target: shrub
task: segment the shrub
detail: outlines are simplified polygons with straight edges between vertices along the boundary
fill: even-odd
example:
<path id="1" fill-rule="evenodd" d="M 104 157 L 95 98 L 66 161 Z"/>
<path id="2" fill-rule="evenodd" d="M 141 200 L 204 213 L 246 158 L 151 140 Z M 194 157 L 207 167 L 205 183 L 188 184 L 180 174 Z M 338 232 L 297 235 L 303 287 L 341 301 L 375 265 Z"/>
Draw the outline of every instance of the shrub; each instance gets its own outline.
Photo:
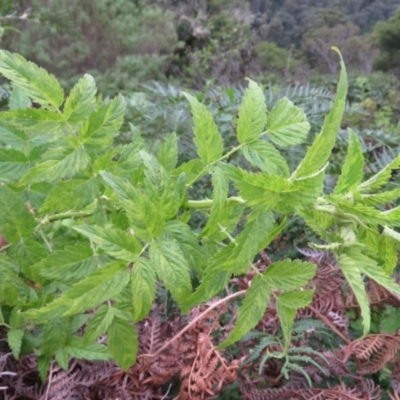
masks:
<path id="1" fill-rule="evenodd" d="M 52 72 L 60 76 L 64 85 L 69 86 L 82 74 L 89 71 L 97 75 L 99 85 L 104 92 L 112 94 L 128 87 L 132 88 L 141 79 L 164 79 L 177 44 L 177 38 L 171 13 L 158 7 L 140 7 L 132 2 L 124 0 L 87 2 L 78 0 L 70 1 L 48 1 L 33 2 L 33 11 L 40 16 L 41 23 L 36 23 L 30 20 L 15 22 L 16 26 L 21 28 L 19 32 L 8 32 L 4 39 L 5 48 L 18 52 Z"/>
<path id="2" fill-rule="evenodd" d="M 303 144 L 311 128 L 303 111 L 284 96 L 268 113 L 263 90 L 251 80 L 243 97 L 235 126 L 236 144 L 227 150 L 212 115 L 196 96 L 185 94 L 193 115 L 196 156 L 178 166 L 178 140 L 175 134 L 167 135 L 154 155 L 132 126 L 132 143 L 113 146 L 123 120 L 126 100 L 120 95 L 103 104 L 96 100 L 96 85 L 90 74 L 81 78 L 65 100 L 63 89 L 54 77 L 18 55 L 0 50 L 0 71 L 14 86 L 9 111 L 0 113 L 0 139 L 5 146 L 0 150 L 0 225 L 3 237 L 0 258 L 0 321 L 7 329 L 8 343 L 16 359 L 25 352 L 36 351 L 40 374 L 44 379 L 53 358 L 66 370 L 69 357 L 102 360 L 113 358 L 125 371 L 135 363 L 139 344 L 137 326 L 149 313 L 155 300 L 159 281 L 181 311 L 186 312 L 222 293 L 232 277 L 251 273 L 251 284 L 211 304 L 205 314 L 239 296 L 246 295 L 238 311 L 235 325 L 227 337 L 220 337 L 219 350 L 239 340 L 263 318 L 267 306 L 274 308 L 281 324 L 283 340 L 273 342 L 276 347 L 271 356 L 286 359 L 286 374 L 296 357 L 309 358 L 290 349 L 291 334 L 296 312 L 310 305 L 315 291 L 311 283 L 317 269 L 314 263 L 286 258 L 277 260 L 260 271 L 253 259 L 285 230 L 289 220 L 301 218 L 314 232 L 316 238 L 310 247 L 331 253 L 352 290 L 361 311 L 363 337 L 370 333 L 371 319 L 364 275 L 390 292 L 400 295 L 400 288 L 391 276 L 397 262 L 399 207 L 385 208 L 400 197 L 399 189 L 385 190 L 393 172 L 400 164 L 400 155 L 368 179 L 363 179 L 364 159 L 360 141 L 352 129 L 348 130 L 348 152 L 333 191 L 324 192 L 327 163 L 333 149 L 346 103 L 347 77 L 343 62 L 334 103 L 325 120 L 320 133 L 316 135 L 299 164 L 291 170 L 278 149 Z M 192 189 L 205 175 L 211 175 L 212 198 L 192 198 Z M 192 229 L 190 222 L 197 212 L 203 215 L 205 223 Z M 178 338 L 204 315 L 203 313 L 178 333 Z M 248 169 L 238 167 L 235 156 L 247 161 Z M 203 337 L 203 345 L 216 351 L 210 340 Z M 107 333 L 107 346 L 96 339 Z"/>
<path id="3" fill-rule="evenodd" d="M 256 44 L 254 48 L 257 55 L 261 64 L 262 68 L 268 71 L 276 71 L 282 73 L 288 68 L 291 69 L 294 67 L 294 62 L 289 60 L 289 66 L 288 63 L 289 53 L 286 49 L 282 48 L 271 42 L 264 41 Z"/>

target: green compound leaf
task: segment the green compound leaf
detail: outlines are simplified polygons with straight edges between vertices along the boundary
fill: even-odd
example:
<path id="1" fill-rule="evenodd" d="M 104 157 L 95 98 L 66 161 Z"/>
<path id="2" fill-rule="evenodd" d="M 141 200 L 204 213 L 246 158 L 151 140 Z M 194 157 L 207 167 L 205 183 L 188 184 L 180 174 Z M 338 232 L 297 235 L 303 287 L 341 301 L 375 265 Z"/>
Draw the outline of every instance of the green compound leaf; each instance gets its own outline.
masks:
<path id="1" fill-rule="evenodd" d="M 321 134 L 317 135 L 317 136 L 312 144 L 307 150 L 306 156 L 302 161 L 293 175 L 296 177 L 306 177 L 314 174 L 324 166 L 328 160 L 335 143 L 337 133 L 340 128 L 343 114 L 345 108 L 347 92 L 347 72 L 342 58 L 337 48 L 333 47 L 331 48 L 340 55 L 341 61 L 340 60 L 341 68 L 340 77 L 333 106 L 329 113 L 326 117 L 322 129 Z"/>
<path id="2" fill-rule="evenodd" d="M 18 87 L 14 86 L 10 96 L 9 99 L 9 110 L 25 109 L 29 108 L 31 105 L 31 101 L 29 97 Z"/>
<path id="3" fill-rule="evenodd" d="M 194 126 L 193 130 L 195 137 L 194 141 L 197 146 L 197 153 L 204 164 L 209 164 L 219 159 L 223 153 L 223 143 L 222 138 L 219 132 L 212 115 L 203 104 L 202 104 L 194 97 L 184 92 L 185 97 L 189 100 L 193 116 Z"/>
<path id="4" fill-rule="evenodd" d="M 284 293 L 279 296 L 277 302 L 277 308 L 279 319 L 281 324 L 284 337 L 285 343 L 283 354 L 286 354 L 289 348 L 290 343 L 291 339 L 291 335 L 294 319 L 298 309 L 308 306 L 311 302 L 313 297 L 313 291 L 309 290 L 305 290 L 303 291 L 296 291 Z"/>
<path id="5" fill-rule="evenodd" d="M 202 279 L 201 284 L 197 287 L 195 292 L 184 302 L 184 312 L 188 311 L 192 307 L 201 303 L 204 303 L 223 290 L 228 283 L 231 276 L 231 272 L 221 271 L 216 272 L 210 272 Z"/>
<path id="6" fill-rule="evenodd" d="M 0 49 L 0 73 L 12 81 L 13 85 L 19 88 L 34 101 L 45 107 L 49 105 L 57 109 L 62 103 L 64 99 L 64 93 L 59 83 L 53 75 L 48 74 L 45 70 L 30 62 L 18 54 L 14 54 Z"/>
<path id="7" fill-rule="evenodd" d="M 112 307 L 104 305 L 99 308 L 90 320 L 86 329 L 85 328 L 85 333 L 83 337 L 83 344 L 87 345 L 94 342 L 102 335 L 107 331 L 111 324 L 114 318 L 114 312 Z"/>
<path id="8" fill-rule="evenodd" d="M 296 188 L 286 179 L 280 176 L 263 173 L 257 173 L 259 174 L 252 173 L 236 168 L 237 176 L 230 176 L 234 182 L 235 186 L 239 191 L 240 196 L 244 198 L 249 206 L 258 206 L 268 210 L 273 209 L 278 202 L 282 193 L 296 191 Z"/>
<path id="9" fill-rule="evenodd" d="M 4 185 L 0 185 L 0 230 L 9 243 L 17 243 L 21 238 L 25 238 L 30 236 L 35 228 L 36 224 L 32 215 L 29 211 L 26 205 L 17 194 Z"/>
<path id="10" fill-rule="evenodd" d="M 243 214 L 245 210 L 245 204 L 235 202 L 228 199 L 228 200 L 225 204 L 224 211 L 221 215 L 221 219 L 218 223 L 218 229 L 214 230 L 207 238 L 212 241 L 217 241 L 224 240 L 235 231 L 237 226 L 240 221 Z"/>
<path id="11" fill-rule="evenodd" d="M 287 259 L 288 260 L 279 261 L 272 264 L 264 271 L 263 275 L 271 287 L 280 290 L 290 290 L 299 288 L 299 287 L 307 285 L 308 281 L 314 277 L 316 270 L 316 264 L 309 262 L 303 262 L 299 260 L 294 260 L 294 261 Z"/>
<path id="12" fill-rule="evenodd" d="M 163 143 L 158 150 L 157 158 L 159 162 L 165 169 L 170 174 L 175 168 L 178 161 L 178 146 L 177 137 L 175 133 L 171 133 L 173 134 L 168 135 L 166 139 Z"/>
<path id="13" fill-rule="evenodd" d="M 10 247 L 9 254 L 14 262 L 18 263 L 20 271 L 27 277 L 32 280 L 33 276 L 33 271 L 31 267 L 42 259 L 47 255 L 47 251 L 44 249 L 43 244 L 29 237 L 30 238 L 25 238 L 14 244 Z"/>
<path id="14" fill-rule="evenodd" d="M 131 284 L 134 313 L 134 318 L 135 322 L 138 322 L 144 318 L 150 311 L 156 292 L 156 274 L 153 266 L 149 260 L 141 257 L 134 263 L 132 270 Z"/>
<path id="15" fill-rule="evenodd" d="M 35 109 L 31 108 L 31 109 L 9 111 L 0 113 L 0 121 L 8 124 L 29 134 L 35 133 L 42 134 L 44 131 L 53 135 L 64 131 L 66 127 L 65 119 L 60 114 L 43 109 Z"/>
<path id="16" fill-rule="evenodd" d="M 98 261 L 94 255 L 92 250 L 89 245 L 83 244 L 77 244 L 77 245 L 65 247 L 64 249 L 57 250 L 51 253 L 37 264 L 31 267 L 42 276 L 48 279 L 55 280 L 60 280 L 64 282 L 81 279 L 96 269 Z"/>
<path id="17" fill-rule="evenodd" d="M 134 326 L 125 320 L 115 317 L 112 322 L 108 332 L 107 340 L 108 348 L 112 356 L 123 370 L 126 371 L 135 363 L 139 345 L 138 338 L 138 334 Z"/>
<path id="18" fill-rule="evenodd" d="M 166 215 L 163 207 L 166 204 L 155 204 L 152 197 L 142 189 L 133 186 L 128 182 L 108 172 L 101 171 L 100 174 L 106 184 L 110 186 L 113 190 L 118 199 L 118 201 L 125 210 L 135 232 L 138 237 L 146 241 L 159 236 L 164 230 Z M 156 190 L 158 186 L 154 185 L 151 189 Z M 172 199 L 168 199 L 170 203 Z"/>
<path id="19" fill-rule="evenodd" d="M 196 158 L 189 160 L 189 161 L 182 164 L 174 171 L 174 175 L 177 176 L 182 173 L 185 173 L 188 182 L 192 182 L 194 180 L 204 171 L 205 165 L 203 161 L 198 158 Z M 0 133 L 1 135 L 1 130 Z"/>
<path id="20" fill-rule="evenodd" d="M 249 85 L 242 100 L 239 110 L 239 115 L 237 127 L 237 135 L 239 143 L 250 142 L 256 139 L 261 135 L 266 124 L 266 105 L 263 91 L 260 86 L 251 80 L 249 80 Z"/>
<path id="21" fill-rule="evenodd" d="M 304 208 L 295 212 L 301 216 L 306 224 L 323 239 L 326 240 L 327 234 L 327 230 L 334 225 L 334 218 L 330 213 L 317 210 L 310 208 Z"/>
<path id="22" fill-rule="evenodd" d="M 90 344 L 84 345 L 82 338 L 74 336 L 70 336 L 64 348 L 68 355 L 73 358 L 89 360 L 90 361 L 102 361 L 110 359 L 110 354 L 105 346 L 95 342 Z"/>
<path id="23" fill-rule="evenodd" d="M 206 265 L 206 261 L 204 255 L 204 250 L 200 244 L 198 238 L 188 225 L 180 221 L 176 220 L 171 220 L 166 223 L 165 230 L 163 234 L 166 238 L 174 239 L 181 249 L 183 253 L 191 268 L 201 274 Z"/>
<path id="24" fill-rule="evenodd" d="M 61 148 L 57 149 L 57 153 L 52 154 L 52 159 L 41 162 L 31 169 L 19 182 L 21 185 L 25 185 L 40 182 L 54 182 L 71 176 L 87 167 L 90 161 L 88 154 L 82 146 L 77 149 L 70 148 L 66 149 Z"/>
<path id="25" fill-rule="evenodd" d="M 359 251 L 350 248 L 345 250 L 352 258 L 354 262 L 357 260 L 359 270 L 371 279 L 375 281 L 389 291 L 398 295 L 400 295 L 400 287 L 393 278 L 392 278 L 384 271 L 382 267 L 378 265 L 376 261 L 364 255 L 359 253 Z"/>
<path id="26" fill-rule="evenodd" d="M 150 259 L 153 267 L 157 275 L 171 293 L 178 303 L 182 303 L 188 299 L 191 293 L 191 282 L 188 262 L 179 246 L 175 240 L 160 237 L 153 241 L 150 247 Z"/>
<path id="27" fill-rule="evenodd" d="M 52 356 L 46 355 L 42 355 L 37 357 L 37 366 L 40 377 L 43 383 L 46 382 L 47 375 L 52 361 Z"/>
<path id="28" fill-rule="evenodd" d="M 287 214 L 300 209 L 309 208 L 323 192 L 325 173 L 325 169 L 323 168 L 315 174 L 307 178 L 292 181 L 289 179 L 291 183 L 293 191 L 289 192 L 285 192 L 281 194 L 280 200 L 274 208 L 278 211 Z"/>
<path id="29" fill-rule="evenodd" d="M 139 151 L 143 148 L 141 143 L 129 143 L 131 144 L 111 147 L 101 154 L 93 163 L 93 173 L 97 175 L 102 170 L 111 172 L 119 176 L 123 176 L 126 175 L 130 177 L 133 171 L 134 172 L 142 166 L 142 160 L 140 156 Z M 115 158 L 119 158 L 116 161 Z"/>
<path id="30" fill-rule="evenodd" d="M 235 242 L 230 244 L 222 249 L 215 257 L 211 269 L 222 271 L 228 271 L 236 275 L 239 275 L 247 272 L 255 256 L 269 244 L 280 232 L 276 233 L 274 227 L 274 220 L 271 212 L 264 212 L 260 214 L 256 213 L 250 216 L 244 228 L 235 239 Z M 271 231 L 275 236 L 271 238 Z"/>
<path id="31" fill-rule="evenodd" d="M 381 213 L 381 217 L 383 217 L 388 224 L 395 227 L 399 227 L 400 225 L 400 205 L 396 207 L 391 209 L 383 212 Z"/>
<path id="32" fill-rule="evenodd" d="M 43 338 L 43 343 L 42 350 L 43 354 L 47 354 L 52 355 L 65 344 L 66 341 L 69 334 L 68 329 L 68 322 L 67 318 L 63 317 L 56 317 L 48 321 L 44 327 Z"/>
<path id="33" fill-rule="evenodd" d="M 386 235 L 392 238 L 398 242 L 400 242 L 400 233 L 386 226 L 385 225 L 383 232 Z"/>
<path id="34" fill-rule="evenodd" d="M 369 303 L 361 274 L 364 274 L 391 292 L 400 295 L 400 286 L 372 259 L 366 256 L 356 249 L 350 248 L 346 248 L 346 254 L 339 255 L 339 263 L 344 273 L 356 296 L 360 306 L 363 319 L 364 330 L 363 334 L 364 336 L 369 333 L 370 327 L 370 316 Z"/>
<path id="35" fill-rule="evenodd" d="M 73 124 L 82 122 L 86 120 L 94 110 L 96 107 L 96 100 L 95 96 L 97 90 L 95 82 L 92 76 L 86 73 L 73 88 L 65 103 L 63 112 L 65 120 Z"/>
<path id="36" fill-rule="evenodd" d="M 304 111 L 300 108 L 294 105 L 288 98 L 284 97 L 278 101 L 269 114 L 267 122 L 267 133 L 270 138 L 276 145 L 284 147 L 301 144 L 306 140 L 310 129 L 310 125 L 307 120 Z"/>
<path id="37" fill-rule="evenodd" d="M 83 179 L 73 179 L 65 181 L 59 181 L 49 193 L 40 209 L 40 213 L 48 213 L 63 212 L 71 210 L 81 210 L 94 201 L 98 196 L 100 190 L 98 180 L 95 176 L 91 178 Z"/>
<path id="38" fill-rule="evenodd" d="M 289 169 L 285 159 L 281 155 L 277 149 L 271 144 L 263 140 L 257 140 L 247 144 L 243 149 L 243 154 L 246 159 L 254 166 L 258 168 L 262 171 L 274 175 L 279 175 L 285 177 L 289 177 Z"/>
<path id="39" fill-rule="evenodd" d="M 17 264 L 13 262 L 10 258 L 0 253 L 0 277 L 1 275 L 0 284 L 0 303 L 8 305 L 15 305 L 18 299 L 19 295 L 23 293 L 23 291 L 26 287 L 25 283 L 19 276 L 19 268 Z"/>
<path id="40" fill-rule="evenodd" d="M 18 360 L 19 358 L 20 353 L 22 344 L 22 340 L 24 335 L 24 329 L 10 328 L 7 333 L 7 340 L 9 347 L 10 347 L 13 354 L 14 358 Z"/>
<path id="41" fill-rule="evenodd" d="M 370 251 L 376 253 L 378 252 L 380 236 L 378 226 L 371 226 L 367 228 L 361 226 L 358 231 L 357 238 L 357 239 L 368 247 Z"/>
<path id="42" fill-rule="evenodd" d="M 388 164 L 381 170 L 366 181 L 360 184 L 358 188 L 363 193 L 381 189 L 383 187 L 387 184 L 392 174 L 392 170 L 400 167 L 400 154 L 395 159 Z"/>
<path id="43" fill-rule="evenodd" d="M 361 194 L 363 203 L 367 206 L 376 207 L 378 207 L 386 203 L 390 203 L 400 198 L 400 188 L 399 188 L 389 191 L 384 191 L 379 193 L 373 194 Z"/>
<path id="44" fill-rule="evenodd" d="M 21 152 L 17 150 L 13 149 L 5 149 L 1 148 L 0 151 L 0 180 L 4 182 L 14 182 L 18 180 L 27 173 L 30 167 L 30 162 L 25 155 Z"/>
<path id="45" fill-rule="evenodd" d="M 144 151 L 140 151 L 140 155 L 146 168 L 144 172 L 144 194 L 155 204 L 157 208 L 164 211 L 164 218 L 167 220 L 175 217 L 185 198 L 186 190 L 186 177 L 183 172 L 179 176 L 171 178 L 155 157 Z"/>
<path id="46" fill-rule="evenodd" d="M 226 347 L 237 341 L 257 325 L 262 318 L 268 305 L 270 296 L 271 295 L 268 283 L 266 281 L 260 274 L 251 281 L 251 285 L 247 291 L 246 297 L 238 311 L 238 317 L 234 328 L 228 337 L 219 347 L 220 348 Z"/>
<path id="47" fill-rule="evenodd" d="M 361 264 L 358 260 L 351 257 L 345 254 L 341 254 L 338 259 L 339 264 L 346 279 L 353 291 L 356 297 L 359 304 L 361 310 L 361 314 L 363 321 L 363 337 L 369 333 L 371 320 L 368 296 L 367 296 L 361 271 L 358 266 Z"/>
<path id="48" fill-rule="evenodd" d="M 102 105 L 99 109 L 92 113 L 89 118 L 85 123 L 79 133 L 79 139 L 81 144 L 85 144 L 85 147 L 90 150 L 102 150 L 113 142 L 113 138 L 118 134 L 123 121 L 126 107 L 126 103 L 123 97 L 120 95 L 113 99 L 107 104 Z"/>
<path id="49" fill-rule="evenodd" d="M 104 228 L 92 225 L 93 226 L 74 226 L 73 229 L 78 232 L 87 237 L 95 243 L 108 254 L 118 259 L 130 262 L 136 260 L 136 259 L 142 248 L 141 244 L 135 237 L 128 233 L 117 228 Z"/>
<path id="50" fill-rule="evenodd" d="M 382 212 L 377 209 L 361 204 L 353 204 L 349 201 L 342 200 L 342 202 L 340 197 L 336 203 L 336 208 L 342 212 L 342 214 L 348 216 L 352 219 L 362 224 L 384 224 L 391 219 L 385 212 Z"/>
<path id="51" fill-rule="evenodd" d="M 292 291 L 281 294 L 278 299 L 279 303 L 285 307 L 290 308 L 296 309 L 307 307 L 311 303 L 313 296 L 314 290 L 295 290 L 297 291 Z"/>
<path id="52" fill-rule="evenodd" d="M 229 180 L 223 170 L 217 166 L 212 170 L 212 182 L 214 187 L 213 192 L 213 201 L 209 218 L 206 225 L 202 231 L 201 236 L 208 236 L 214 232 L 214 231 L 219 229 L 219 223 L 225 213 L 225 205 L 229 190 Z"/>
<path id="53" fill-rule="evenodd" d="M 342 171 L 335 188 L 334 193 L 339 194 L 346 193 L 358 185 L 359 185 L 363 177 L 364 159 L 360 142 L 357 136 L 353 130 L 349 129 L 348 131 L 349 139 L 349 143 L 347 155 L 343 166 Z"/>
<path id="54" fill-rule="evenodd" d="M 41 138 L 38 139 L 39 143 L 35 143 L 36 137 L 34 136 L 30 136 L 25 132 L 16 128 L 9 123 L 5 121 L 0 118 L 0 141 L 8 147 L 18 150 L 23 152 L 26 148 L 26 144 L 37 145 L 43 143 Z M 50 136 L 47 135 L 46 140 L 50 140 Z"/>
<path id="55" fill-rule="evenodd" d="M 129 270 L 125 263 L 118 262 L 114 262 L 88 275 L 82 280 L 69 289 L 58 298 L 41 309 L 29 311 L 25 313 L 28 318 L 37 319 L 43 321 L 58 316 L 68 316 L 78 314 L 90 309 L 97 307 L 105 301 L 119 294 L 126 286 L 129 280 L 130 276 Z"/>
<path id="56" fill-rule="evenodd" d="M 292 212 L 297 208 L 306 206 L 314 201 L 321 193 L 323 188 L 324 170 L 319 171 L 314 176 L 298 180 L 287 179 L 281 176 L 267 174 L 262 172 L 260 173 L 252 173 L 231 166 L 228 170 L 230 177 L 233 181 L 235 186 L 239 191 L 240 196 L 247 202 L 247 205 L 260 209 L 269 210 L 273 209 L 286 214 Z"/>
<path id="57" fill-rule="evenodd" d="M 395 241 L 390 235 L 385 234 L 384 230 L 379 240 L 378 255 L 382 263 L 382 267 L 384 271 L 385 271 L 387 275 L 391 275 L 393 271 L 397 265 L 398 259 L 398 254 Z"/>
<path id="58" fill-rule="evenodd" d="M 269 213 L 258 214 L 256 213 L 247 225 L 247 232 L 243 231 L 237 238 L 237 249 L 233 250 L 235 246 L 232 243 L 222 249 L 213 257 L 211 265 L 206 269 L 206 273 L 196 290 L 184 304 L 185 310 L 200 303 L 205 302 L 223 290 L 229 281 L 232 274 L 232 270 L 238 271 L 242 270 L 247 271 L 251 262 L 259 251 L 267 246 L 284 228 L 286 223 L 285 219 L 277 226 L 273 226 L 273 220 Z M 252 230 L 254 227 L 258 233 L 259 226 L 262 232 L 248 248 L 246 245 L 253 236 Z M 229 270 L 224 272 L 223 267 Z"/>

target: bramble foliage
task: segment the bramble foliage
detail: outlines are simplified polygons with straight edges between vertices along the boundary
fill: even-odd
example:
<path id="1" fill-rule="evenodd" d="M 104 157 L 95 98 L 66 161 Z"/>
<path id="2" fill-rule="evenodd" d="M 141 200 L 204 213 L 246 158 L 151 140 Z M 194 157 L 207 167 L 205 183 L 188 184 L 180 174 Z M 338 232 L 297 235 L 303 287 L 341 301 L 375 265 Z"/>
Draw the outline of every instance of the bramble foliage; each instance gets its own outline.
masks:
<path id="1" fill-rule="evenodd" d="M 55 77 L 16 54 L 0 50 L 0 72 L 14 84 L 9 111 L 0 113 L 0 229 L 6 241 L 0 252 L 0 322 L 8 328 L 8 343 L 15 357 L 34 350 L 38 357 L 38 367 L 44 379 L 53 356 L 62 368 L 67 368 L 69 357 L 102 360 L 112 358 L 125 370 L 135 363 L 138 346 L 138 336 L 135 325 L 150 313 L 160 281 L 184 312 L 219 295 L 233 276 L 245 274 L 252 268 L 255 275 L 239 310 L 235 327 L 220 347 L 231 345 L 257 325 L 270 302 L 275 302 L 285 344 L 275 356 L 287 356 L 295 316 L 299 308 L 307 307 L 314 296 L 308 284 L 315 274 L 315 264 L 298 260 L 281 259 L 261 272 L 252 264 L 254 257 L 274 240 L 285 228 L 288 221 L 301 217 L 320 239 L 310 247 L 330 251 L 336 258 L 361 307 L 364 336 L 370 331 L 369 302 L 364 285 L 365 275 L 393 293 L 400 294 L 400 288 L 390 276 L 396 264 L 400 208 L 383 208 L 400 197 L 399 190 L 385 190 L 393 172 L 400 164 L 399 156 L 371 177 L 363 180 L 364 160 L 358 136 L 349 128 L 347 156 L 333 192 L 323 193 L 326 170 L 346 104 L 347 78 L 343 60 L 336 97 L 321 129 L 307 149 L 304 158 L 292 170 L 279 150 L 304 143 L 311 127 L 303 110 L 284 97 L 269 111 L 262 89 L 251 80 L 243 97 L 235 126 L 236 144 L 228 150 L 210 111 L 195 96 L 185 93 L 193 115 L 196 156 L 178 165 L 178 137 L 173 133 L 166 136 L 156 154 L 152 153 L 133 127 L 132 143 L 113 145 L 124 119 L 125 99 L 120 95 L 102 104 L 96 97 L 96 83 L 90 75 L 84 75 L 66 97 Z M 192 198 L 191 188 L 206 175 L 211 175 L 212 199 Z M 200 211 L 207 222 L 199 229 L 191 229 L 190 219 Z M 248 162 L 248 170 L 241 167 L 230 158 L 234 154 Z M 107 347 L 96 340 L 107 333 Z"/>

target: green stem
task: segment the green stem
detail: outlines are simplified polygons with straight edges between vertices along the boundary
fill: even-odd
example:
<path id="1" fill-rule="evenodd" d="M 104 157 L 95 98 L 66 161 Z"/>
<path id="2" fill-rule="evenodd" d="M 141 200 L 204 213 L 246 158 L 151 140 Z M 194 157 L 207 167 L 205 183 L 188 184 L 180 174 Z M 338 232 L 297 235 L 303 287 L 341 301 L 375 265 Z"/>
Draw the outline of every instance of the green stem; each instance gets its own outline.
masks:
<path id="1" fill-rule="evenodd" d="M 235 147 L 224 155 L 215 161 L 206 165 L 202 170 L 192 181 L 187 184 L 186 183 L 186 187 L 190 187 L 199 179 L 205 174 L 206 174 L 210 167 L 212 167 L 218 163 L 219 162 L 224 160 L 228 158 L 233 154 L 245 146 L 245 142 Z"/>
<path id="2" fill-rule="evenodd" d="M 150 243 L 147 243 L 142 249 L 137 257 L 138 258 L 145 252 L 150 245 Z"/>
<path id="3" fill-rule="evenodd" d="M 214 200 L 212 199 L 204 199 L 202 200 L 188 200 L 186 204 L 185 203 L 185 207 L 189 208 L 198 209 L 209 209 L 212 207 Z M 234 204 L 232 203 L 241 204 L 246 204 L 246 202 L 243 198 L 239 197 L 231 197 L 226 200 L 227 205 L 228 204 Z"/>
<path id="4" fill-rule="evenodd" d="M 42 229 L 40 228 L 42 227 L 39 227 L 38 231 L 40 235 L 45 243 L 47 247 L 49 252 L 52 253 L 53 251 L 51 244 L 50 244 L 46 238 L 45 234 L 44 234 Z"/>
<path id="5" fill-rule="evenodd" d="M 72 218 L 83 218 L 92 216 L 93 213 L 80 211 L 81 212 L 69 212 L 56 214 L 51 216 L 47 216 L 43 219 L 38 222 L 41 224 L 43 224 L 59 220 L 67 219 Z"/>
<path id="6" fill-rule="evenodd" d="M 230 242 L 235 244 L 236 246 L 236 242 L 235 240 L 229 233 L 226 228 L 222 226 L 222 225 L 218 223 L 218 227 L 219 227 L 221 232 L 225 234 L 230 241 Z"/>
<path id="7" fill-rule="evenodd" d="M 252 262 L 250 265 L 250 268 L 258 275 L 262 275 L 262 273 L 260 273 L 260 272 L 257 268 Z"/>

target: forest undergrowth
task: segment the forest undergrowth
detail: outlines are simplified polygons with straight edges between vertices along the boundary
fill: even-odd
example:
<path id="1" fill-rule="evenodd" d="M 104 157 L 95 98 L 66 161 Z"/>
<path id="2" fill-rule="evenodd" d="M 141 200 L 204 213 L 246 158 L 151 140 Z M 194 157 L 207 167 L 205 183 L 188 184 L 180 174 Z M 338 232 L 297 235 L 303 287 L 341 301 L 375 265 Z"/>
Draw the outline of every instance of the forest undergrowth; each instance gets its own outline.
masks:
<path id="1" fill-rule="evenodd" d="M 343 127 L 343 116 L 347 109 L 347 71 L 338 49 L 332 48 L 339 54 L 341 70 L 336 90 L 325 118 L 309 118 L 305 111 L 286 96 L 266 97 L 262 87 L 250 80 L 238 99 L 233 91 L 225 91 L 226 97 L 214 96 L 217 107 L 210 112 L 205 94 L 176 94 L 169 107 L 182 106 L 182 98 L 190 109 L 193 132 L 161 134 L 153 144 L 146 143 L 146 126 L 156 131 L 163 113 L 155 114 L 149 125 L 123 125 L 127 102 L 121 95 L 105 101 L 96 96 L 96 81 L 86 73 L 66 96 L 55 77 L 16 54 L 0 50 L 0 71 L 12 84 L 8 110 L 0 112 L 0 346 L 0 392 L 7 400 L 112 399 L 262 399 L 285 400 L 326 399 L 399 400 L 400 382 L 400 279 L 397 274 L 400 218 L 398 175 L 400 157 L 385 136 L 376 135 L 379 141 Z M 177 110 L 184 124 L 188 121 L 184 110 Z M 304 109 L 313 110 L 311 102 L 303 99 Z M 136 118 L 150 118 L 136 109 Z"/>
<path id="2" fill-rule="evenodd" d="M 183 400 L 221 398 L 233 398 L 269 400 L 347 399 L 380 400 L 386 391 L 377 384 L 377 374 L 384 369 L 390 383 L 386 385 L 388 399 L 397 400 L 400 389 L 400 332 L 396 331 L 390 334 L 382 332 L 368 335 L 361 340 L 354 336 L 350 315 L 357 319 L 359 307 L 339 268 L 327 253 L 304 249 L 304 255 L 317 265 L 314 297 L 310 306 L 299 311 L 296 316 L 290 351 L 286 360 L 267 357 L 271 353 L 278 350 L 281 344 L 278 340 L 281 328 L 275 304 L 271 303 L 255 330 L 237 344 L 234 354 L 216 349 L 215 337 L 222 338 L 232 329 L 237 307 L 224 299 L 215 299 L 202 306 L 193 308 L 187 316 L 176 313 L 166 318 L 166 303 L 154 304 L 151 313 L 138 327 L 140 345 L 136 364 L 125 372 L 113 361 L 91 362 L 76 359 L 69 362 L 68 369 L 64 370 L 53 361 L 47 383 L 43 385 L 38 374 L 36 358 L 33 354 L 23 356 L 17 361 L 3 344 L 1 354 L 1 385 L 7 387 L 6 399 L 49 399 L 53 400 L 76 399 L 164 399 L 176 397 Z M 372 280 L 368 280 L 367 291 L 372 308 L 383 309 L 388 306 L 400 307 L 400 296 L 392 294 Z M 255 275 L 251 273 L 243 277 L 234 279 L 231 289 L 235 295 L 246 289 Z M 260 270 L 266 269 L 271 261 L 264 252 L 255 266 Z"/>

